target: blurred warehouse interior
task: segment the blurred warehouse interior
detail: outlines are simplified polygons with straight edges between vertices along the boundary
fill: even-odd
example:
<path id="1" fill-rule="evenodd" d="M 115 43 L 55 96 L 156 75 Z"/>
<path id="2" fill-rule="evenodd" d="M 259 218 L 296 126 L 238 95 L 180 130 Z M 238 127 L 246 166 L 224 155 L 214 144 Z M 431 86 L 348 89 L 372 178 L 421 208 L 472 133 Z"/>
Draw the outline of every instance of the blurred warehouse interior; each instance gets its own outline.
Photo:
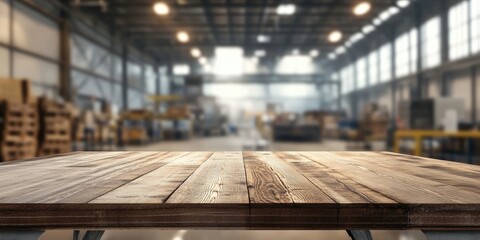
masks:
<path id="1" fill-rule="evenodd" d="M 365 150 L 391 151 L 474 164 L 480 164 L 480 134 L 478 130 L 480 113 L 480 0 L 301 0 L 295 1 L 199 0 L 0 0 L 0 161 L 11 161 L 74 151 L 135 150 L 179 151 L 206 150 Z M 387 232 L 384 239 L 422 239 L 401 233 L 392 235 Z"/>

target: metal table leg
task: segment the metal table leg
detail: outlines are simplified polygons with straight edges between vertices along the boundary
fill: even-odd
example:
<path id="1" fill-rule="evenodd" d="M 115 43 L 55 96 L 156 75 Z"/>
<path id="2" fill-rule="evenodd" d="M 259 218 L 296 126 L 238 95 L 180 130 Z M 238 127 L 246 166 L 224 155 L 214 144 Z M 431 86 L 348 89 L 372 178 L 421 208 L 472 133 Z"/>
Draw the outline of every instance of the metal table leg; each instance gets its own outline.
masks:
<path id="1" fill-rule="evenodd" d="M 0 240 L 36 240 L 40 238 L 40 236 L 45 232 L 42 230 L 9 230 L 3 231 L 4 230 L 0 231 Z"/>
<path id="2" fill-rule="evenodd" d="M 422 232 L 426 235 L 428 239 L 433 240 L 453 240 L 451 239 L 460 240 L 480 240 L 480 231 L 427 231 L 429 230 L 423 231 L 422 229 Z"/>
<path id="3" fill-rule="evenodd" d="M 104 233 L 104 230 L 87 230 L 83 236 L 82 240 L 100 240 L 102 237 Z M 80 231 L 78 230 L 74 230 L 73 235 L 73 240 L 80 240 Z"/>
<path id="4" fill-rule="evenodd" d="M 349 235 L 352 240 L 372 240 L 372 238 L 371 234 L 369 230 L 347 230 L 348 235 Z"/>

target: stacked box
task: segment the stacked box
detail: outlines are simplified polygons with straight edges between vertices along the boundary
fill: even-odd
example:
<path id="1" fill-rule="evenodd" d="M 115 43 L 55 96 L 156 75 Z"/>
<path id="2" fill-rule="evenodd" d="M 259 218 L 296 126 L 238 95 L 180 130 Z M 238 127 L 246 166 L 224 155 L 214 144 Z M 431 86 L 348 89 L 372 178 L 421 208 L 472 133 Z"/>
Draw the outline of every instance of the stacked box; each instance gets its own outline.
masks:
<path id="1" fill-rule="evenodd" d="M 38 112 L 34 103 L 28 103 L 14 102 L 4 100 L 0 102 L 0 118 L 2 122 L 0 126 L 0 160 L 3 161 L 20 160 L 35 157 L 37 145 L 38 127 Z"/>
<path id="2" fill-rule="evenodd" d="M 40 132 L 38 156 L 43 156 L 68 152 L 71 152 L 71 112 L 68 105 L 63 103 L 59 103 L 46 98 L 40 98 L 38 102 L 39 106 L 40 124 Z"/>

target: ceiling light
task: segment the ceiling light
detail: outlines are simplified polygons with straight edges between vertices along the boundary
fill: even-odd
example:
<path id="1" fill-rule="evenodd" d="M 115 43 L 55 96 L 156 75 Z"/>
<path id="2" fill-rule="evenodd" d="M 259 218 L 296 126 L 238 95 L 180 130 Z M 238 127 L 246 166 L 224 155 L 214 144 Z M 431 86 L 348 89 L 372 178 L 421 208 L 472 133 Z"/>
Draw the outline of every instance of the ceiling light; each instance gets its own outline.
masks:
<path id="1" fill-rule="evenodd" d="M 382 22 L 383 21 L 379 18 L 377 18 L 373 20 L 373 24 L 377 26 L 379 26 Z"/>
<path id="2" fill-rule="evenodd" d="M 331 32 L 328 36 L 328 40 L 333 43 L 339 42 L 342 38 L 342 33 L 339 31 L 335 31 Z"/>
<path id="3" fill-rule="evenodd" d="M 379 15 L 379 18 L 384 21 L 388 20 L 390 18 L 391 14 L 389 10 L 388 9 L 384 11 Z"/>
<path id="4" fill-rule="evenodd" d="M 201 51 L 197 48 L 192 48 L 191 51 L 191 55 L 196 58 L 200 57 L 201 55 Z"/>
<path id="5" fill-rule="evenodd" d="M 345 53 L 346 52 L 346 48 L 343 46 L 341 46 L 335 49 L 335 53 L 339 55 Z"/>
<path id="6" fill-rule="evenodd" d="M 399 11 L 400 10 L 396 7 L 393 6 L 388 9 L 388 10 L 391 15 L 394 15 L 398 13 Z"/>
<path id="7" fill-rule="evenodd" d="M 299 55 L 300 52 L 299 49 L 293 49 L 292 52 L 293 55 Z"/>
<path id="8" fill-rule="evenodd" d="M 375 26 L 371 25 L 366 25 L 368 26 L 364 26 L 362 29 L 363 33 L 367 34 L 374 31 L 375 30 Z"/>
<path id="9" fill-rule="evenodd" d="M 264 50 L 255 50 L 254 55 L 257 57 L 262 57 L 266 56 L 266 51 Z"/>
<path id="10" fill-rule="evenodd" d="M 309 55 L 314 58 L 319 56 L 319 51 L 315 49 L 314 49 L 310 51 Z"/>
<path id="11" fill-rule="evenodd" d="M 293 15 L 295 13 L 296 9 L 296 5 L 292 4 L 281 4 L 277 7 L 276 12 L 279 15 Z"/>
<path id="12" fill-rule="evenodd" d="M 336 59 L 337 55 L 334 53 L 330 53 L 328 56 L 329 59 L 332 60 Z"/>
<path id="13" fill-rule="evenodd" d="M 397 3 L 398 6 L 402 8 L 405 8 L 409 6 L 410 5 L 410 1 L 408 0 L 398 0 Z"/>
<path id="14" fill-rule="evenodd" d="M 354 14 L 358 16 L 365 15 L 367 13 L 371 10 L 371 4 L 368 2 L 361 2 L 354 7 L 353 12 Z"/>
<path id="15" fill-rule="evenodd" d="M 206 63 L 208 62 L 206 57 L 200 57 L 199 59 L 199 63 L 202 65 L 208 64 Z"/>
<path id="16" fill-rule="evenodd" d="M 179 32 L 178 32 L 176 36 L 177 36 L 178 41 L 183 42 L 188 42 L 189 40 L 189 36 L 187 32 L 181 31 Z"/>
<path id="17" fill-rule="evenodd" d="M 265 43 L 270 42 L 270 37 L 266 35 L 258 35 L 257 38 L 257 42 L 261 43 Z"/>
<path id="18" fill-rule="evenodd" d="M 208 64 L 205 64 L 203 67 L 204 74 L 205 73 L 211 73 L 213 70 L 212 66 Z"/>
<path id="19" fill-rule="evenodd" d="M 154 12 L 158 15 L 165 15 L 169 14 L 170 10 L 168 5 L 166 3 L 162 2 L 158 2 L 154 4 L 153 8 Z"/>

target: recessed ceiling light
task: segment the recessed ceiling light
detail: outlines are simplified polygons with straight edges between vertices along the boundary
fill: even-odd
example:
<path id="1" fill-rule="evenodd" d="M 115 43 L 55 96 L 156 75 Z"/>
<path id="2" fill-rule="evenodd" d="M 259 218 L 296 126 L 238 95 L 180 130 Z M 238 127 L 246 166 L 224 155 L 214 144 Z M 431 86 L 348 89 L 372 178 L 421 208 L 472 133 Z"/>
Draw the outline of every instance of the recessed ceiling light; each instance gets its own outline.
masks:
<path id="1" fill-rule="evenodd" d="M 279 15 L 293 15 L 296 11 L 296 5 L 294 4 L 281 4 L 277 7 L 276 12 Z"/>
<path id="2" fill-rule="evenodd" d="M 336 59 L 337 55 L 334 53 L 330 53 L 328 56 L 329 59 L 332 60 Z"/>
<path id="3" fill-rule="evenodd" d="M 266 51 L 261 49 L 259 50 L 255 50 L 254 55 L 257 57 L 262 57 L 266 56 Z"/>
<path id="4" fill-rule="evenodd" d="M 310 51 L 309 55 L 312 57 L 314 57 L 314 58 L 319 56 L 319 51 L 315 49 L 314 49 Z"/>
<path id="5" fill-rule="evenodd" d="M 371 10 L 371 4 L 368 2 L 361 2 L 354 7 L 353 12 L 354 14 L 358 16 L 365 15 L 367 13 Z"/>
<path id="6" fill-rule="evenodd" d="M 395 15 L 395 14 L 399 13 L 399 8 L 393 6 L 389 8 L 388 11 L 389 11 L 391 15 Z"/>
<path id="7" fill-rule="evenodd" d="M 207 58 L 204 57 L 200 57 L 199 59 L 199 63 L 203 65 L 207 64 L 208 60 L 207 62 Z"/>
<path id="8" fill-rule="evenodd" d="M 328 40 L 333 43 L 339 42 L 342 38 L 342 33 L 339 31 L 335 31 L 331 32 L 328 36 Z"/>
<path id="9" fill-rule="evenodd" d="M 336 48 L 335 53 L 339 55 L 340 54 L 342 54 L 346 52 L 346 48 L 343 46 L 339 46 L 341 47 Z"/>
<path id="10" fill-rule="evenodd" d="M 410 1 L 408 0 L 398 0 L 397 3 L 398 6 L 402 8 L 405 8 L 409 6 L 410 5 Z"/>
<path id="11" fill-rule="evenodd" d="M 179 31 L 181 32 L 178 32 L 176 36 L 178 40 L 179 41 L 185 43 L 183 42 L 187 42 L 189 41 L 189 37 L 188 33 L 184 31 Z"/>
<path id="12" fill-rule="evenodd" d="M 391 15 L 390 11 L 388 9 L 384 11 L 379 15 L 379 18 L 383 21 L 385 21 L 389 19 Z"/>
<path id="13" fill-rule="evenodd" d="M 191 51 L 191 55 L 196 58 L 200 57 L 201 55 L 201 51 L 197 48 L 192 48 Z"/>
<path id="14" fill-rule="evenodd" d="M 373 24 L 377 26 L 379 26 L 382 22 L 383 21 L 379 18 L 377 18 L 373 20 Z"/>
<path id="15" fill-rule="evenodd" d="M 162 2 L 158 2 L 154 4 L 153 8 L 154 12 L 158 15 L 165 15 L 169 14 L 170 10 L 168 5 L 166 3 Z"/>
<path id="16" fill-rule="evenodd" d="M 265 43 L 270 42 L 270 37 L 266 35 L 258 35 L 257 38 L 257 42 L 261 43 Z"/>
<path id="17" fill-rule="evenodd" d="M 375 30 L 375 26 L 373 25 L 366 25 L 368 26 L 364 26 L 362 29 L 363 33 L 367 34 Z"/>

